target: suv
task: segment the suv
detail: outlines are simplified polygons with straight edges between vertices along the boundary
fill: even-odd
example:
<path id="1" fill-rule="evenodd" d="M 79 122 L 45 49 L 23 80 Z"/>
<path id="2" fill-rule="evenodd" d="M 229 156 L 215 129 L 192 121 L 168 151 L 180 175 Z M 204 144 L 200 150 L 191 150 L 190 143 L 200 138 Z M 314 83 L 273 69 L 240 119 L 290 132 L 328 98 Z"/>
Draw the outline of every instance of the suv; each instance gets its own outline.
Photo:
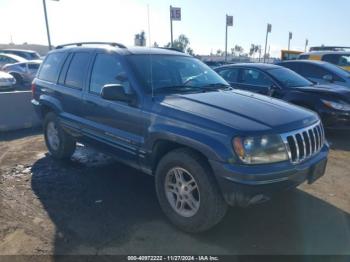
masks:
<path id="1" fill-rule="evenodd" d="M 77 141 L 93 145 L 113 154 L 120 161 L 155 177 L 155 187 L 161 208 L 170 220 L 181 229 L 188 232 L 198 232 L 207 230 L 222 220 L 229 206 L 246 206 L 262 202 L 270 198 L 273 193 L 284 189 L 293 188 L 306 181 L 312 183 L 324 174 L 329 149 L 319 117 L 311 111 L 277 100 L 248 92 L 233 90 L 224 79 L 199 60 L 180 52 L 157 48 L 129 48 L 117 43 L 77 43 L 58 47 L 48 54 L 33 82 L 33 105 L 43 120 L 45 142 L 52 157 L 58 159 L 69 159 L 74 152 Z"/>

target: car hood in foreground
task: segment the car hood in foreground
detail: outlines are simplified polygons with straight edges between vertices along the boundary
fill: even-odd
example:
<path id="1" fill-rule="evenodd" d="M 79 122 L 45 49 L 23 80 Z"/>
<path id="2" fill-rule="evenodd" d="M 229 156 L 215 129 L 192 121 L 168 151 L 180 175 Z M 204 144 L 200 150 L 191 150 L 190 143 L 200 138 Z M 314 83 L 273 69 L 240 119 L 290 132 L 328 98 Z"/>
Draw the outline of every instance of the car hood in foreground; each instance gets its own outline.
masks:
<path id="1" fill-rule="evenodd" d="M 308 126 L 318 121 L 317 115 L 311 111 L 290 104 L 276 99 L 245 91 L 237 90 L 232 91 L 221 91 L 201 93 L 172 95 L 164 97 L 161 103 L 162 106 L 174 108 L 188 113 L 235 129 L 237 132 L 246 133 L 261 131 L 279 132 L 286 132 Z M 200 126 L 200 123 L 192 123 Z"/>

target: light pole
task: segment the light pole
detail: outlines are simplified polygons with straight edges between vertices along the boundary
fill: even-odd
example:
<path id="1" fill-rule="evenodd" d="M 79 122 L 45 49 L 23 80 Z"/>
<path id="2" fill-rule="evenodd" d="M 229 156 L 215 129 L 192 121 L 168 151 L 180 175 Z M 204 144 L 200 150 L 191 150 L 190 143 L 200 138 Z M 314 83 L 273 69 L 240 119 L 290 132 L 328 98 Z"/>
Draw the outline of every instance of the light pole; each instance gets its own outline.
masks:
<path id="1" fill-rule="evenodd" d="M 52 48 L 50 36 L 50 34 L 48 20 L 46 5 L 46 0 L 43 0 L 43 4 L 45 19 L 46 24 L 47 36 L 48 40 L 49 50 L 53 49 Z M 58 0 L 51 0 L 54 1 L 60 1 Z"/>
<path id="2" fill-rule="evenodd" d="M 310 40 L 306 39 L 305 46 L 305 52 L 307 52 L 307 48 L 309 43 L 309 41 Z"/>
<path id="3" fill-rule="evenodd" d="M 272 25 L 271 24 L 267 24 L 266 40 L 265 42 L 264 57 L 264 64 L 266 60 L 266 57 L 267 45 L 268 39 L 268 34 L 271 33 L 272 29 Z"/>
<path id="4" fill-rule="evenodd" d="M 290 43 L 293 35 L 292 32 L 289 32 L 288 47 L 288 61 L 290 57 Z"/>
<path id="5" fill-rule="evenodd" d="M 225 33 L 225 62 L 227 62 L 227 38 L 228 38 L 227 36 L 228 26 L 233 26 L 233 16 L 227 15 L 226 13 L 226 25 L 225 30 L 226 28 Z"/>

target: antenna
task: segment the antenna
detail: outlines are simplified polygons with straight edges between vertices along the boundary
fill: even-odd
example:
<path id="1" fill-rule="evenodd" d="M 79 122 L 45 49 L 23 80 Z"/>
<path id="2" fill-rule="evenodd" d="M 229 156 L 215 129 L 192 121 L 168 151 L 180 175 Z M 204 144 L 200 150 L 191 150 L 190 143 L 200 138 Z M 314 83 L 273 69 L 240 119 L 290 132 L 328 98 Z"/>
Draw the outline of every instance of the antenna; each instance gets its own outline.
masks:
<path id="1" fill-rule="evenodd" d="M 150 23 L 150 13 L 149 4 L 147 4 L 147 9 L 148 25 L 148 33 L 149 43 L 149 47 L 151 47 L 152 43 L 151 38 Z"/>
<path id="2" fill-rule="evenodd" d="M 149 53 L 150 57 L 150 78 L 151 90 L 152 102 L 154 98 L 154 93 L 153 78 L 153 62 L 152 57 L 153 59 L 151 52 Z"/>

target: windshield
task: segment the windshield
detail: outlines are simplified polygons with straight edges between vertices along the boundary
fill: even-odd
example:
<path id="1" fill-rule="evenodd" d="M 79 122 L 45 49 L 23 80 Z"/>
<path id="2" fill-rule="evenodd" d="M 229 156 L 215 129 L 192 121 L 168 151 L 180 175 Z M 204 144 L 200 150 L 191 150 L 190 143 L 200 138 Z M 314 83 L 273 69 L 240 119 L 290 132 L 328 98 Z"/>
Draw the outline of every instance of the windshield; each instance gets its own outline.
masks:
<path id="1" fill-rule="evenodd" d="M 199 60 L 192 57 L 169 55 L 132 55 L 128 57 L 128 59 L 139 77 L 147 92 L 151 92 L 153 86 L 154 93 L 165 92 L 177 92 L 200 91 L 204 91 L 222 88 L 228 88 L 229 84 L 215 72 L 210 68 Z"/>
<path id="2" fill-rule="evenodd" d="M 267 72 L 274 77 L 276 79 L 285 87 L 296 87 L 311 86 L 314 84 L 313 83 L 291 70 L 286 68 L 275 68 L 277 69 L 272 69 Z"/>

